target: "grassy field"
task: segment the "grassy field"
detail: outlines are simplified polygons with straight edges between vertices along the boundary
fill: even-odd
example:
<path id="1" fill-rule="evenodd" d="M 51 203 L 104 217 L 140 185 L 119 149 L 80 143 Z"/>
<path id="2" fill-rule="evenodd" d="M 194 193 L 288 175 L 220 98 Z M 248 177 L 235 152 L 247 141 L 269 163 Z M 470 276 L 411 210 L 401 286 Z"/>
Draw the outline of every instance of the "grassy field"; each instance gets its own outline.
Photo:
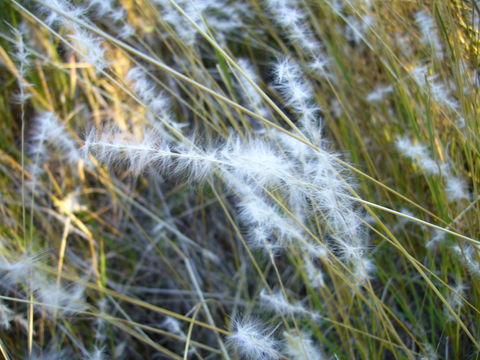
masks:
<path id="1" fill-rule="evenodd" d="M 291 360 L 384 359 L 480 359 L 480 207 L 479 34 L 480 5 L 476 1 L 336 0 L 1 0 L 0 15 L 0 359 L 287 359 Z"/>

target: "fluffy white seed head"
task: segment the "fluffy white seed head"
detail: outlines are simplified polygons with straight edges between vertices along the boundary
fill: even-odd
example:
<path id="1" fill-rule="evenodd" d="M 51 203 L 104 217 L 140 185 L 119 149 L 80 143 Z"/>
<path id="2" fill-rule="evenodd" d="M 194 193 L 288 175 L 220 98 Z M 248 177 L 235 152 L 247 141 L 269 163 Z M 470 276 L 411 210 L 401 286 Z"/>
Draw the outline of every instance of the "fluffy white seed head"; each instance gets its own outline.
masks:
<path id="1" fill-rule="evenodd" d="M 354 44 L 359 44 L 363 41 L 366 34 L 375 22 L 374 18 L 368 15 L 363 15 L 359 17 L 351 15 L 346 17 L 347 21 L 345 36 L 347 40 L 356 43 Z"/>
<path id="2" fill-rule="evenodd" d="M 289 58 L 284 58 L 277 61 L 274 65 L 275 87 L 286 102 L 286 105 L 292 109 L 298 117 L 300 125 L 305 132 L 316 142 L 319 140 L 321 133 L 321 114 L 320 116 L 321 107 L 316 104 L 314 100 L 314 89 L 310 82 L 304 77 L 303 72 L 299 65 Z"/>
<path id="3" fill-rule="evenodd" d="M 360 284 L 363 284 L 369 280 L 372 276 L 372 272 L 376 269 L 375 265 L 371 259 L 363 256 L 355 260 L 353 264 L 354 276 L 355 281 Z"/>
<path id="4" fill-rule="evenodd" d="M 156 128 L 158 132 L 167 135 L 167 133 L 164 128 L 166 125 L 174 128 L 181 133 L 181 128 L 185 125 L 175 121 L 171 108 L 171 99 L 163 92 L 159 91 L 153 82 L 149 78 L 146 71 L 140 67 L 132 67 L 127 74 L 126 80 L 130 82 L 133 90 L 140 99 L 147 107 L 149 111 L 147 117 L 151 125 Z"/>
<path id="5" fill-rule="evenodd" d="M 431 238 L 426 244 L 426 248 L 430 249 L 434 249 L 435 248 L 440 244 L 444 243 L 446 237 L 446 233 L 443 231 L 436 229 L 435 228 L 432 232 Z"/>
<path id="6" fill-rule="evenodd" d="M 209 151 L 203 151 L 192 146 L 182 147 L 176 149 L 180 155 L 176 156 L 172 172 L 179 175 L 186 175 L 190 181 L 200 182 L 204 181 L 207 177 L 211 176 L 221 163 L 221 160 L 218 159 L 217 154 L 215 150 Z"/>
<path id="7" fill-rule="evenodd" d="M 426 147 L 420 144 L 415 144 L 409 139 L 405 137 L 398 137 L 395 143 L 397 148 L 402 154 L 404 156 L 411 159 L 427 157 L 427 151 Z"/>
<path id="8" fill-rule="evenodd" d="M 72 23 L 60 14 L 61 12 L 65 13 L 71 17 L 76 18 L 80 18 L 86 11 L 86 9 L 82 7 L 72 5 L 69 1 L 63 0 L 47 0 L 48 7 L 44 6 L 40 8 L 47 16 L 46 20 L 45 20 L 47 24 L 52 25 L 62 24 L 68 28 L 72 27 Z"/>
<path id="9" fill-rule="evenodd" d="M 119 165 L 127 165 L 136 174 L 141 173 L 147 166 L 158 162 L 162 162 L 170 158 L 164 154 L 171 154 L 170 149 L 162 144 L 159 144 L 155 135 L 151 132 L 147 131 L 140 137 L 115 129 L 105 129 L 101 131 L 97 131 L 92 128 L 86 137 L 84 146 L 82 149 L 84 155 L 93 154 L 101 161 L 112 166 Z"/>
<path id="10" fill-rule="evenodd" d="M 291 330 L 291 331 L 284 332 L 285 344 L 285 352 L 291 360 L 320 360 L 325 359 L 320 349 L 315 345 L 313 341 L 307 333 L 300 331 Z"/>
<path id="11" fill-rule="evenodd" d="M 239 29 L 244 27 L 243 17 L 248 17 L 250 13 L 250 9 L 245 3 L 237 2 L 227 2 L 223 0 L 212 0 L 208 1 L 202 0 L 178 0 L 177 3 L 188 16 L 203 31 L 207 31 L 207 24 L 204 19 L 208 17 L 208 28 L 215 33 L 215 38 L 221 43 L 233 32 L 240 33 Z M 170 2 L 161 0 L 153 1 L 162 7 L 162 17 L 175 31 L 175 35 L 177 36 L 189 46 L 194 45 L 199 37 L 197 28 L 192 25 Z"/>
<path id="12" fill-rule="evenodd" d="M 457 312 L 463 307 L 464 303 L 465 290 L 467 290 L 467 288 L 461 281 L 454 286 L 452 288 L 446 299 L 449 305 Z M 446 318 L 450 321 L 455 321 L 456 319 L 448 308 L 444 304 L 444 311 Z"/>
<path id="13" fill-rule="evenodd" d="M 14 27 L 10 25 L 11 30 L 13 35 L 15 39 L 15 49 L 14 56 L 18 62 L 17 73 L 16 73 L 18 85 L 20 91 L 14 95 L 14 99 L 16 103 L 23 104 L 33 95 L 25 91 L 33 85 L 26 80 L 26 78 L 30 64 L 31 51 L 27 47 L 25 41 L 27 29 L 25 23 L 21 23 L 18 27 Z"/>
<path id="14" fill-rule="evenodd" d="M 461 298 L 464 297 L 464 296 L 465 291 L 469 288 L 460 282 L 454 286 L 453 290 L 447 299 L 450 305 L 455 308 L 463 306 L 464 302 L 465 301 Z"/>
<path id="15" fill-rule="evenodd" d="M 85 140 L 83 151 L 84 155 L 93 154 L 101 161 L 112 166 L 120 165 L 124 166 L 137 175 L 148 169 L 154 176 L 161 172 L 176 176 L 185 175 L 192 181 L 201 182 L 208 176 L 212 175 L 221 163 L 218 159 L 215 151 L 203 151 L 195 147 L 192 142 L 186 145 L 179 144 L 175 149 L 170 144 L 158 131 L 151 129 L 144 129 L 142 136 L 136 136 L 130 133 L 116 129 L 106 129 L 102 131 L 91 130 Z"/>
<path id="16" fill-rule="evenodd" d="M 154 85 L 148 78 L 144 70 L 140 67 L 132 67 L 128 72 L 125 79 L 131 81 L 133 89 L 136 93 L 142 100 L 148 104 L 156 98 L 157 92 Z"/>
<path id="17" fill-rule="evenodd" d="M 105 58 L 105 50 L 102 45 L 102 41 L 101 39 L 82 29 L 77 27 L 76 30 L 70 37 L 77 44 L 75 46 L 79 53 L 82 60 L 89 64 L 93 65 L 96 71 L 100 71 L 107 67 L 108 63 Z"/>
<path id="18" fill-rule="evenodd" d="M 54 283 L 46 282 L 39 286 L 36 292 L 39 300 L 48 312 L 57 314 L 70 315 L 85 310 L 86 306 L 84 300 L 84 288 L 78 285 L 67 289 L 61 287 Z"/>
<path id="19" fill-rule="evenodd" d="M 397 148 L 401 153 L 405 157 L 415 161 L 417 164 L 425 173 L 435 175 L 439 174 L 440 170 L 445 168 L 444 164 L 439 164 L 431 158 L 428 148 L 421 144 L 415 144 L 409 139 L 405 137 L 397 137 L 395 144 Z"/>
<path id="20" fill-rule="evenodd" d="M 422 43 L 433 48 L 435 56 L 440 60 L 444 57 L 442 45 L 439 38 L 438 33 L 437 27 L 433 18 L 427 12 L 422 10 L 415 13 L 415 20 L 420 30 L 421 34 L 421 39 Z"/>
<path id="21" fill-rule="evenodd" d="M 302 10 L 299 6 L 298 2 L 293 0 L 266 0 L 267 7 L 275 22 L 284 30 L 289 41 L 299 46 L 308 54 L 314 54 L 320 47 L 320 43 L 316 39 L 306 20 L 307 15 Z"/>
<path id="22" fill-rule="evenodd" d="M 391 93 L 393 90 L 393 86 L 391 85 L 379 85 L 371 92 L 367 95 L 366 100 L 370 102 L 378 102 L 383 100 L 387 94 Z"/>
<path id="23" fill-rule="evenodd" d="M 395 144 L 398 150 L 406 157 L 416 161 L 422 170 L 429 174 L 436 175 L 441 174 L 443 177 L 445 185 L 445 192 L 449 201 L 454 202 L 469 198 L 470 196 L 467 190 L 467 186 L 465 181 L 451 174 L 451 168 L 450 164 L 446 163 L 439 164 L 431 158 L 428 150 L 424 145 L 418 144 L 414 144 L 412 141 L 405 137 L 398 137 Z"/>
<path id="24" fill-rule="evenodd" d="M 241 141 L 237 138 L 230 138 L 224 150 L 220 153 L 231 168 L 232 173 L 241 178 L 252 180 L 260 186 L 276 185 L 288 180 L 291 176 L 292 171 L 290 162 L 276 151 L 271 144 L 259 139 L 248 141 Z"/>
<path id="25" fill-rule="evenodd" d="M 451 248 L 453 252 L 459 259 L 470 273 L 476 277 L 480 277 L 480 263 L 478 260 L 479 249 L 474 245 L 469 245 L 462 247 L 455 245 Z"/>
<path id="26" fill-rule="evenodd" d="M 340 256 L 344 261 L 353 263 L 357 263 L 360 261 L 367 251 L 367 247 L 362 243 L 364 242 L 358 240 L 354 238 L 352 239 L 348 237 L 344 238 L 340 236 L 334 236 L 335 243 L 335 247 Z"/>
<path id="27" fill-rule="evenodd" d="M 264 101 L 262 97 L 252 84 L 243 76 L 239 74 L 237 78 L 243 90 L 242 94 L 249 106 L 256 110 L 258 113 L 264 117 L 268 117 L 269 109 L 264 105 Z M 259 77 L 257 72 L 253 65 L 247 58 L 242 58 L 238 60 L 238 64 L 251 81 L 258 85 L 259 83 Z"/>
<path id="28" fill-rule="evenodd" d="M 286 315 L 293 314 L 311 314 L 302 304 L 298 303 L 291 303 L 286 299 L 284 295 L 281 291 L 276 291 L 270 294 L 267 290 L 263 289 L 260 293 L 260 299 L 264 306 L 274 312 Z"/>
<path id="29" fill-rule="evenodd" d="M 311 147 L 296 139 L 282 132 L 278 131 L 273 131 L 271 137 L 280 143 L 279 146 L 283 151 L 290 155 L 291 158 L 303 161 L 307 160 L 314 156 L 315 153 Z"/>
<path id="30" fill-rule="evenodd" d="M 59 130 L 55 115 L 51 112 L 43 112 L 35 118 L 34 124 L 31 133 L 29 140 L 28 153 L 32 154 L 33 160 L 33 165 L 38 167 L 40 163 L 46 155 L 47 151 L 46 143 L 50 140 L 51 136 L 50 134 L 56 134 Z"/>
<path id="31" fill-rule="evenodd" d="M 251 318 L 245 317 L 232 320 L 232 333 L 228 337 L 228 344 L 236 350 L 244 359 L 251 360 L 275 360 L 280 359 L 280 354 L 278 350 L 279 344 L 273 337 L 271 333 L 268 329 L 264 328 L 260 322 Z"/>
<path id="32" fill-rule="evenodd" d="M 40 126 L 45 127 L 46 139 L 55 147 L 59 150 L 62 155 L 70 164 L 75 165 L 80 159 L 80 153 L 77 145 L 70 135 L 65 125 L 59 121 L 59 119 L 52 113 L 45 113 L 44 115 L 39 117 L 38 121 L 43 124 L 39 125 Z"/>
<path id="33" fill-rule="evenodd" d="M 465 181 L 459 178 L 449 174 L 446 174 L 444 178 L 445 182 L 445 191 L 447 195 L 449 201 L 453 202 L 462 200 L 470 198 L 468 191 L 466 189 L 467 187 Z"/>
<path id="34" fill-rule="evenodd" d="M 275 239 L 278 246 L 283 246 L 297 238 L 302 238 L 301 229 L 289 218 L 280 213 L 277 207 L 261 196 L 253 193 L 243 195 L 238 205 L 239 209 L 239 216 L 243 223 L 255 229 L 259 229 L 259 231 L 253 234 L 255 236 L 251 240 L 254 246 L 262 248 L 266 241 L 272 237 Z"/>
<path id="35" fill-rule="evenodd" d="M 74 286 L 68 289 L 64 289 L 58 285 L 52 282 L 44 275 L 35 268 L 35 264 L 38 260 L 38 256 L 29 256 L 25 255 L 14 262 L 8 262 L 0 257 L 0 276 L 3 282 L 9 285 L 27 284 L 30 290 L 34 291 L 34 294 L 38 297 L 39 301 L 43 303 L 47 311 L 65 315 L 74 313 L 83 310 L 85 306 L 83 299 L 83 287 L 79 286 Z"/>
<path id="36" fill-rule="evenodd" d="M 255 90 L 254 86 L 243 76 L 239 74 L 239 80 L 242 86 L 246 92 L 247 97 L 252 101 L 254 106 L 258 106 L 263 101 L 257 90 Z M 248 58 L 241 58 L 237 61 L 242 70 L 248 77 L 252 82 L 257 83 L 259 82 L 259 78 L 257 73 L 253 65 Z"/>
<path id="37" fill-rule="evenodd" d="M 25 24 L 21 24 L 17 27 L 10 26 L 13 35 L 15 39 L 15 45 L 14 43 L 15 51 L 14 56 L 22 66 L 24 70 L 30 66 L 30 61 L 31 51 L 27 47 L 25 41 L 26 33 Z"/>
<path id="38" fill-rule="evenodd" d="M 305 260 L 304 267 L 305 272 L 310 286 L 316 289 L 318 289 L 324 287 L 325 285 L 324 275 L 322 271 L 314 264 L 312 260 L 307 257 Z"/>
<path id="39" fill-rule="evenodd" d="M 313 89 L 310 84 L 304 81 L 299 77 L 295 77 L 295 72 L 291 73 L 284 73 L 290 69 L 284 69 L 282 64 L 280 69 L 277 69 L 278 77 L 279 82 L 276 87 L 287 102 L 287 105 L 292 105 L 295 109 L 299 109 L 303 106 L 306 106 L 307 102 L 313 97 Z"/>
<path id="40" fill-rule="evenodd" d="M 305 250 L 312 259 L 317 259 L 328 260 L 329 254 L 327 247 L 325 244 L 316 243 L 312 244 L 308 242 L 307 242 L 303 244 L 303 250 Z"/>
<path id="41" fill-rule="evenodd" d="M 32 256 L 24 255 L 15 261 L 8 261 L 0 257 L 0 275 L 3 282 L 9 285 L 15 285 L 21 283 L 27 283 L 35 286 L 36 288 L 39 284 L 38 281 L 35 281 L 35 278 L 38 273 L 34 271 L 34 265 L 38 260 L 38 256 Z"/>
<path id="42" fill-rule="evenodd" d="M 260 225 L 249 228 L 248 235 L 249 243 L 252 248 L 256 248 L 265 250 L 268 253 L 273 255 L 284 248 L 282 241 L 277 241 L 275 237 L 272 233 L 270 228 Z"/>
<path id="43" fill-rule="evenodd" d="M 424 91 L 431 94 L 432 98 L 439 103 L 456 111 L 458 110 L 459 106 L 458 101 L 450 97 L 450 92 L 443 83 L 437 80 L 438 76 L 437 74 L 431 74 L 429 68 L 425 65 L 417 66 L 411 69 L 410 73 L 412 77 L 419 87 Z"/>
<path id="44" fill-rule="evenodd" d="M 459 313 L 464 304 L 465 291 L 469 288 L 460 281 L 452 287 L 446 299 L 448 303 L 455 312 Z M 443 311 L 448 321 L 458 321 L 455 317 L 447 307 L 444 303 L 443 307 Z"/>
<path id="45" fill-rule="evenodd" d="M 328 66 L 332 63 L 332 59 L 325 54 L 321 52 L 320 55 L 315 55 L 312 60 L 308 63 L 308 67 L 315 72 L 318 76 L 328 78 L 332 80 L 334 79 L 333 75 L 329 72 Z"/>
<path id="46" fill-rule="evenodd" d="M 168 331 L 174 334 L 184 336 L 184 332 L 181 328 L 180 322 L 176 319 L 172 317 L 168 316 L 169 317 L 166 317 L 162 324 Z"/>

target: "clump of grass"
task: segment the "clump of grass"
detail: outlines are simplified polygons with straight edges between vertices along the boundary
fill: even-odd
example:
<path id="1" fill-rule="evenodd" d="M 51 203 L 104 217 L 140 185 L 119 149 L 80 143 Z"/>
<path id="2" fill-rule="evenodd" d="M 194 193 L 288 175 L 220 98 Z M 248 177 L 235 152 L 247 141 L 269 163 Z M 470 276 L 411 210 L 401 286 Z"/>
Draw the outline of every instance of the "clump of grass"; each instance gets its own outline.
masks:
<path id="1" fill-rule="evenodd" d="M 479 130 L 477 98 L 477 4 L 469 1 L 409 3 L 402 1 L 192 0 L 31 1 L 7 0 L 0 5 L 1 126 L 0 137 L 1 228 L 0 245 L 0 355 L 4 358 L 155 359 L 444 359 L 477 358 L 479 347 L 479 253 Z"/>

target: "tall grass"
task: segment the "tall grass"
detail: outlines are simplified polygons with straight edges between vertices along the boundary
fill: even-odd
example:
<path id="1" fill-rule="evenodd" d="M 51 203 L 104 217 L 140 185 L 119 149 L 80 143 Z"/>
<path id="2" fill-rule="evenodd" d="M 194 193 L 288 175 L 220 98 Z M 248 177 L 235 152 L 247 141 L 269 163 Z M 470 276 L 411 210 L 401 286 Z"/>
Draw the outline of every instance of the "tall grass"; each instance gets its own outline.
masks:
<path id="1" fill-rule="evenodd" d="M 480 350 L 479 229 L 480 126 L 478 110 L 478 5 L 476 1 L 274 0 L 85 0 L 5 0 L 0 3 L 1 128 L 0 135 L 0 355 L 5 359 L 402 359 L 478 359 Z"/>

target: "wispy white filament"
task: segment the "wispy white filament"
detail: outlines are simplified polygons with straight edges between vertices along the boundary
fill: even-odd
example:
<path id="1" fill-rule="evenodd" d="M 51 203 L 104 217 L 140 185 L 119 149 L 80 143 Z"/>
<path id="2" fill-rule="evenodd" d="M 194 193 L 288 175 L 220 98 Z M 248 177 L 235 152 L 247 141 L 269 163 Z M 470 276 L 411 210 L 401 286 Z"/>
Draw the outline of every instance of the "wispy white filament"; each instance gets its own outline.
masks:
<path id="1" fill-rule="evenodd" d="M 228 337 L 228 343 L 240 353 L 244 359 L 251 360 L 276 360 L 281 358 L 280 354 L 278 350 L 279 345 L 270 332 L 257 320 L 246 317 L 247 318 L 234 319 L 232 322 L 232 333 Z"/>
<path id="2" fill-rule="evenodd" d="M 443 51 L 442 45 L 439 38 L 438 33 L 437 27 L 433 18 L 427 12 L 422 10 L 415 13 L 415 20 L 420 30 L 421 34 L 421 39 L 422 43 L 433 48 L 435 56 L 439 59 L 442 60 L 444 56 Z"/>
<path id="3" fill-rule="evenodd" d="M 323 360 L 324 357 L 320 349 L 315 345 L 313 341 L 308 334 L 302 331 L 291 330 L 284 332 L 285 344 L 285 351 L 289 358 L 293 360 Z"/>
<path id="4" fill-rule="evenodd" d="M 470 198 L 465 181 L 453 175 L 451 165 L 447 163 L 443 163 L 439 164 L 431 158 L 428 150 L 423 144 L 415 144 L 409 139 L 405 137 L 398 137 L 396 141 L 396 146 L 403 156 L 415 161 L 423 171 L 424 171 L 428 174 L 436 175 L 441 174 L 443 178 L 445 185 L 444 189 L 448 199 L 451 202 L 459 201 Z"/>

